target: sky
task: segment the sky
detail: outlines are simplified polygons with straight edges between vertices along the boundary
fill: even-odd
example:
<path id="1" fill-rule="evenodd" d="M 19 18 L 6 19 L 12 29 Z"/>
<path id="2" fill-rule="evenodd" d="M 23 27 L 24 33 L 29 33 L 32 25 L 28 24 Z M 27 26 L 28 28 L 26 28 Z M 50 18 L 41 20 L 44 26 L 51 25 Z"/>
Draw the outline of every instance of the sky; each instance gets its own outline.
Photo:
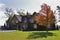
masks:
<path id="1" fill-rule="evenodd" d="M 60 0 L 0 0 L 0 25 L 3 25 L 7 19 L 8 18 L 3 18 L 1 17 L 5 17 L 4 10 L 4 8 L 9 7 L 9 8 L 18 9 L 22 9 L 31 13 L 35 12 L 33 11 L 39 12 L 40 8 L 40 6 L 44 3 L 48 4 L 49 5 L 50 5 L 52 10 L 56 10 L 56 6 L 59 5 L 60 7 Z"/>

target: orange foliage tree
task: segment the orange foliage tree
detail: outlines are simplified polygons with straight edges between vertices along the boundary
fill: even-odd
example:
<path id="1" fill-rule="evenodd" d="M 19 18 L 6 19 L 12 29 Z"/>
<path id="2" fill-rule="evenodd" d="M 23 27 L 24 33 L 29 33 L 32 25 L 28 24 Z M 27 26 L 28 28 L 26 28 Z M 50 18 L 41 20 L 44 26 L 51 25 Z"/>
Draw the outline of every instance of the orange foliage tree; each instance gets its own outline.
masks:
<path id="1" fill-rule="evenodd" d="M 49 5 L 45 4 L 41 5 L 41 10 L 39 12 L 39 16 L 36 12 L 35 14 L 36 14 L 34 17 L 37 24 L 39 25 L 48 26 L 46 25 L 54 23 L 55 20 L 54 13 L 51 9 Z"/>

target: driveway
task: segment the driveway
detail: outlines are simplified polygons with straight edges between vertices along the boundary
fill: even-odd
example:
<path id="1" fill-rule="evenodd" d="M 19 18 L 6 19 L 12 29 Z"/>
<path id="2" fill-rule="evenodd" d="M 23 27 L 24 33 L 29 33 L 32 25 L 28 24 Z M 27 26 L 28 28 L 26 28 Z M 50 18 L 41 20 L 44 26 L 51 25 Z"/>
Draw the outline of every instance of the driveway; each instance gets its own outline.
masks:
<path id="1" fill-rule="evenodd" d="M 17 30 L 0 30 L 0 32 L 12 32 Z"/>

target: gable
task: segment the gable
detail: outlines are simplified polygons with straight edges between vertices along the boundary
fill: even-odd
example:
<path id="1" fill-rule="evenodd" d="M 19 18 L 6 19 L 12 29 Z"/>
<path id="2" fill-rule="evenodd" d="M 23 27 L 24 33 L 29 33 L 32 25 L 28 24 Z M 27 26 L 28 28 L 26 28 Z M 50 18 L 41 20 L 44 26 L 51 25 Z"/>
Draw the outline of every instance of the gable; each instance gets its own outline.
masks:
<path id="1" fill-rule="evenodd" d="M 11 23 L 12 21 L 16 22 L 15 21 L 21 22 L 21 16 L 19 15 L 14 15 L 14 16 L 9 18 L 8 21 L 8 23 Z"/>

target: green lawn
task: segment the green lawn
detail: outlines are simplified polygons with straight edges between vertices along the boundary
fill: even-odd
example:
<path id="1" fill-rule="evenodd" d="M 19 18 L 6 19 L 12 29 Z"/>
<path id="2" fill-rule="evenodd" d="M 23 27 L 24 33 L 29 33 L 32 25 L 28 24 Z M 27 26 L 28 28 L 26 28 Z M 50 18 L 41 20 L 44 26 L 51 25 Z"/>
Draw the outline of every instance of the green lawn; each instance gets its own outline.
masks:
<path id="1" fill-rule="evenodd" d="M 8 32 L 0 32 L 0 40 L 60 40 L 60 30 L 56 31 L 58 30 L 54 31 L 49 31 L 47 34 L 46 31 L 20 31 Z"/>

